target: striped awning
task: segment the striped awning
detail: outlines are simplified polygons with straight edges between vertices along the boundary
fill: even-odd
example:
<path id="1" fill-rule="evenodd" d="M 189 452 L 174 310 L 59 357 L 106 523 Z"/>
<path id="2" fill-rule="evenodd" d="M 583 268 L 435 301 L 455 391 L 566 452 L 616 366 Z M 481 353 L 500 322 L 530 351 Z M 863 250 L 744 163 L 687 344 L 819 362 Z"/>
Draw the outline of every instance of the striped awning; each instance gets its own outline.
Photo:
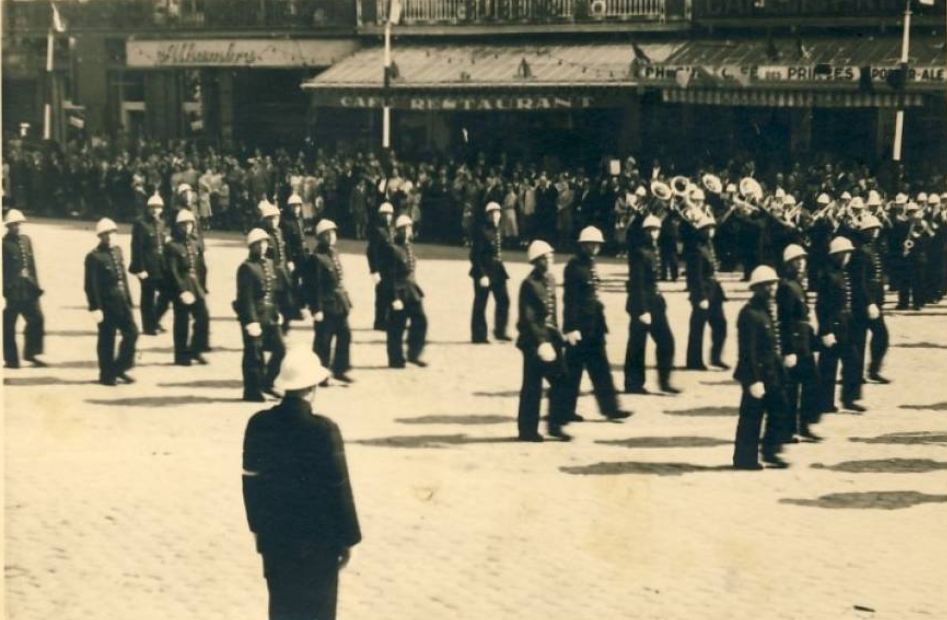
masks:
<path id="1" fill-rule="evenodd" d="M 831 91 L 767 90 L 731 90 L 727 89 L 689 90 L 674 88 L 666 88 L 661 90 L 663 102 L 701 105 L 763 107 L 828 108 L 895 108 L 901 105 L 899 95 L 890 93 L 871 93 Z M 907 107 L 923 106 L 924 102 L 923 94 L 909 93 L 904 95 L 903 105 Z"/>

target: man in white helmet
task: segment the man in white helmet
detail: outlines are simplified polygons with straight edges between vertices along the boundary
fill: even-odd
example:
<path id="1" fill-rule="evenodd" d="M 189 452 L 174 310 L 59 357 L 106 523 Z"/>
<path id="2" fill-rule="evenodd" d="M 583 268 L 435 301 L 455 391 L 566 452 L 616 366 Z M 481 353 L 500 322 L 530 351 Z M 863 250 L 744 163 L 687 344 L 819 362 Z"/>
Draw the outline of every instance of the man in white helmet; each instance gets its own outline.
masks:
<path id="1" fill-rule="evenodd" d="M 562 430 L 572 419 L 574 412 L 567 407 L 568 391 L 563 338 L 558 326 L 555 280 L 550 270 L 553 260 L 553 249 L 546 241 L 534 240 L 528 247 L 527 256 L 533 268 L 520 286 L 518 298 L 517 346 L 523 354 L 523 374 L 518 407 L 518 440 L 526 442 L 542 442 L 543 438 L 538 431 L 542 394 L 543 378 L 549 383 L 548 432 L 553 436 L 565 441 L 572 438 Z"/>
<path id="2" fill-rule="evenodd" d="M 928 243 L 926 248 L 928 257 L 924 286 L 924 298 L 926 303 L 933 304 L 939 303 L 947 290 L 947 222 L 942 211 L 942 201 L 940 195 L 934 192 L 928 194 L 927 210 Z"/>
<path id="3" fill-rule="evenodd" d="M 890 381 L 881 375 L 880 371 L 889 343 L 889 335 L 884 316 L 884 273 L 878 239 L 881 231 L 881 221 L 873 215 L 869 214 L 860 220 L 860 230 L 856 236 L 857 244 L 848 267 L 849 274 L 852 281 L 852 309 L 853 313 L 852 328 L 856 351 L 855 355 L 859 378 L 864 377 L 865 365 L 865 355 L 868 342 L 867 333 L 871 332 L 870 361 L 868 372 L 868 378 L 878 383 L 888 384 Z"/>
<path id="4" fill-rule="evenodd" d="M 309 309 L 313 319 L 314 333 L 313 349 L 324 367 L 330 368 L 335 379 L 344 383 L 352 383 L 353 379 L 348 374 L 350 368 L 351 332 L 348 319 L 352 304 L 344 284 L 343 271 L 340 256 L 336 248 L 337 238 L 337 224 L 323 217 L 316 226 L 316 248 L 303 265 L 303 299 Z M 335 345 L 334 356 L 332 349 L 333 341 Z"/>
<path id="5" fill-rule="evenodd" d="M 778 455 L 782 441 L 787 432 L 784 371 L 780 330 L 774 299 L 779 278 L 771 267 L 762 264 L 753 270 L 749 283 L 752 296 L 740 311 L 737 322 L 738 338 L 738 361 L 733 376 L 743 387 L 733 457 L 733 468 L 745 470 L 759 470 L 763 468 L 759 462 L 760 452 L 763 461 L 773 468 L 789 467 Z M 760 432 L 765 414 L 766 422 L 761 441 Z"/>
<path id="6" fill-rule="evenodd" d="M 136 345 L 139 331 L 133 316 L 132 305 L 122 252 L 116 243 L 117 227 L 111 219 L 103 218 L 96 224 L 96 234 L 100 243 L 85 257 L 85 271 L 84 284 L 89 310 L 98 326 L 97 354 L 99 370 L 99 382 L 104 385 L 115 386 L 118 379 L 125 383 L 134 383 L 134 379 L 127 372 L 134 366 Z M 117 356 L 115 349 L 115 331 L 122 333 Z"/>
<path id="7" fill-rule="evenodd" d="M 147 201 L 146 212 L 133 223 L 129 272 L 138 277 L 140 281 L 140 310 L 142 322 L 142 334 L 153 335 L 164 331 L 160 324 L 161 319 L 168 309 L 170 301 L 165 293 L 164 264 L 163 254 L 167 236 L 162 215 L 164 201 L 156 191 Z"/>
<path id="8" fill-rule="evenodd" d="M 394 236 L 393 224 L 394 208 L 390 202 L 384 202 L 378 207 L 377 212 L 368 229 L 366 251 L 370 274 L 375 285 L 375 298 L 373 330 L 378 331 L 386 331 L 388 311 L 391 301 L 388 297 L 389 285 L 383 279 L 388 271 L 385 265 L 387 253 L 387 248 Z"/>
<path id="9" fill-rule="evenodd" d="M 271 259 L 276 269 L 281 272 L 281 281 L 287 283 L 287 288 L 283 293 L 279 301 L 281 318 L 281 329 L 284 334 L 288 332 L 291 320 L 301 318 L 294 297 L 295 290 L 288 286 L 293 280 L 292 275 L 296 265 L 289 260 L 289 249 L 283 236 L 283 232 L 280 226 L 281 212 L 277 206 L 267 201 L 262 201 L 260 205 L 261 217 L 260 226 L 270 237 L 267 257 Z"/>
<path id="10" fill-rule="evenodd" d="M 404 368 L 406 361 L 422 368 L 428 365 L 421 358 L 426 342 L 427 320 L 423 305 L 424 294 L 416 279 L 417 260 L 412 243 L 412 219 L 406 215 L 400 215 L 396 221 L 393 241 L 387 245 L 383 267 L 387 271 L 383 279 L 388 288 L 388 297 L 391 301 L 386 322 L 386 332 L 388 363 L 390 368 Z M 404 350 L 404 335 L 407 327 L 407 359 Z"/>
<path id="11" fill-rule="evenodd" d="M 471 339 L 474 344 L 488 343 L 487 333 L 486 308 L 489 296 L 493 294 L 495 306 L 494 335 L 497 340 L 506 341 L 511 340 L 507 334 L 510 300 L 507 288 L 508 275 L 503 262 L 502 253 L 502 237 L 499 225 L 502 214 L 500 204 L 491 201 L 485 208 L 485 220 L 472 233 L 472 241 L 470 253 L 471 268 L 468 275 L 473 279 L 474 297 L 471 319 Z"/>
<path id="12" fill-rule="evenodd" d="M 209 335 L 209 315 L 206 303 L 207 291 L 200 275 L 206 272 L 202 245 L 193 233 L 196 223 L 194 215 L 186 209 L 181 209 L 177 214 L 171 240 L 164 245 L 165 269 L 169 294 L 172 298 L 173 315 L 174 365 L 190 366 L 193 360 L 203 365 L 207 363 L 202 353 L 208 349 Z M 193 331 L 190 325 L 193 319 Z"/>
<path id="13" fill-rule="evenodd" d="M 263 562 L 263 572 L 268 586 L 270 619 L 335 620 L 339 582 L 338 573 L 350 562 L 351 548 L 361 541 L 361 533 L 346 461 L 343 441 L 338 425 L 327 417 L 315 413 L 312 408 L 317 385 L 328 377 L 328 371 L 322 367 L 314 354 L 305 348 L 290 350 L 283 361 L 276 385 L 285 395 L 278 405 L 256 413 L 249 419 L 244 436 L 242 488 L 247 520 Z"/>
<path id="14" fill-rule="evenodd" d="M 233 304 L 240 323 L 243 342 L 242 373 L 243 381 L 243 400 L 253 402 L 265 402 L 264 392 L 278 397 L 273 386 L 286 350 L 279 324 L 278 297 L 285 283 L 281 281 L 282 276 L 266 253 L 270 236 L 260 228 L 254 228 L 247 235 L 248 258 L 239 266 L 236 276 L 237 297 Z M 265 351 L 270 353 L 269 361 L 265 361 Z"/>
<path id="15" fill-rule="evenodd" d="M 2 241 L 2 254 L 3 294 L 5 302 L 3 317 L 4 362 L 6 368 L 14 369 L 20 366 L 16 337 L 16 323 L 21 314 L 25 321 L 23 358 L 39 368 L 47 365 L 39 359 L 44 347 L 44 319 L 39 300 L 44 291 L 40 288 L 31 239 L 20 231 L 20 227 L 26 219 L 22 212 L 11 208 L 4 220 L 6 231 Z"/>
<path id="16" fill-rule="evenodd" d="M 711 216 L 704 215 L 696 224 L 697 238 L 694 248 L 686 255 L 687 265 L 686 278 L 691 310 L 686 358 L 686 369 L 700 371 L 707 370 L 703 356 L 703 346 L 705 326 L 709 323 L 711 335 L 710 362 L 712 366 L 724 369 L 730 368 L 722 361 L 722 352 L 725 344 L 727 331 L 727 322 L 723 307 L 726 297 L 716 275 L 719 268 L 714 243 L 716 228 L 716 220 Z"/>
<path id="17" fill-rule="evenodd" d="M 853 337 L 853 308 L 852 304 L 853 286 L 848 267 L 854 247 L 849 239 L 839 236 L 832 240 L 829 250 L 829 259 L 817 288 L 818 294 L 816 308 L 819 328 L 818 332 L 822 349 L 819 358 L 820 383 L 822 388 L 822 411 L 833 413 L 839 411 L 835 403 L 837 374 L 840 360 L 842 367 L 842 380 L 841 399 L 843 408 L 857 412 L 865 412 L 865 408 L 856 402 L 861 384 L 856 356 L 856 349 Z"/>

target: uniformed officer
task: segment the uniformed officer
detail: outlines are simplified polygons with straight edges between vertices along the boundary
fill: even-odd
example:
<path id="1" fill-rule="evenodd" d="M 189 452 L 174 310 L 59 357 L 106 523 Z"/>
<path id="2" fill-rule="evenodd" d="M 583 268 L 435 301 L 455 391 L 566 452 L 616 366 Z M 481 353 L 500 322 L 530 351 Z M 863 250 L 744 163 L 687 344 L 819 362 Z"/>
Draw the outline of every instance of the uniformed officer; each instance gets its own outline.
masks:
<path id="1" fill-rule="evenodd" d="M 292 193 L 288 199 L 286 212 L 280 220 L 280 224 L 286 244 L 288 262 L 294 266 L 290 273 L 290 284 L 291 300 L 295 302 L 297 309 L 301 309 L 304 304 L 301 294 L 300 288 L 302 284 L 302 267 L 309 255 L 309 251 L 306 245 L 306 229 L 302 198 L 296 193 Z M 294 317 L 301 319 L 301 314 L 295 312 Z"/>
<path id="2" fill-rule="evenodd" d="M 486 220 L 473 234 L 470 254 L 471 268 L 469 274 L 473 281 L 474 299 L 471 320 L 471 339 L 474 344 L 488 343 L 485 312 L 489 294 L 493 294 L 495 306 L 494 336 L 497 340 L 508 341 L 507 328 L 510 302 L 507 286 L 508 274 L 504 266 L 502 256 L 502 238 L 499 223 L 502 214 L 500 204 L 491 201 L 485 208 Z"/>
<path id="3" fill-rule="evenodd" d="M 131 300 L 122 252 L 115 242 L 118 227 L 110 218 L 102 218 L 96 225 L 95 231 L 100 243 L 86 256 L 84 286 L 90 312 L 98 326 L 97 354 L 99 369 L 99 382 L 108 386 L 115 386 L 118 380 L 128 383 L 134 383 L 134 379 L 127 373 L 134 365 L 138 328 L 134 321 Z M 122 334 L 117 356 L 115 350 L 115 334 L 117 330 Z"/>
<path id="4" fill-rule="evenodd" d="M 854 247 L 849 239 L 839 236 L 831 241 L 829 249 L 829 261 L 824 270 L 819 284 L 816 308 L 822 349 L 819 359 L 819 371 L 822 394 L 822 412 L 838 412 L 835 402 L 835 384 L 840 360 L 842 365 L 842 384 L 841 397 L 843 408 L 862 413 L 866 409 L 856 402 L 861 382 L 856 356 L 856 348 L 852 333 L 852 286 L 851 277 L 847 269 Z"/>
<path id="5" fill-rule="evenodd" d="M 275 205 L 265 200 L 260 203 L 259 207 L 261 214 L 261 227 L 270 237 L 267 257 L 271 259 L 275 267 L 280 273 L 280 280 L 289 284 L 292 280 L 292 276 L 295 266 L 289 259 L 287 244 L 280 226 L 280 209 Z M 292 295 L 293 291 L 287 289 L 279 300 L 279 310 L 282 317 L 282 330 L 284 334 L 288 332 L 291 320 L 300 318 L 296 302 Z"/>
<path id="6" fill-rule="evenodd" d="M 926 245 L 927 241 L 923 216 L 923 212 L 915 202 L 910 202 L 904 207 L 907 217 L 905 221 L 896 226 L 895 236 L 900 243 L 898 247 L 900 272 L 897 309 L 904 310 L 910 308 L 914 310 L 920 310 L 926 302 L 923 283 L 923 276 L 927 267 Z"/>
<path id="7" fill-rule="evenodd" d="M 347 374 L 351 367 L 350 359 L 351 333 L 348 318 L 352 305 L 343 281 L 343 272 L 340 257 L 336 248 L 337 238 L 337 226 L 332 220 L 321 219 L 316 227 L 317 244 L 315 252 L 308 258 L 303 269 L 303 284 L 304 298 L 312 315 L 315 335 L 313 349 L 324 366 L 331 369 L 334 378 L 344 383 L 352 383 L 353 379 Z M 333 340 L 335 344 L 334 356 L 332 350 Z"/>
<path id="8" fill-rule="evenodd" d="M 387 245 L 391 243 L 394 234 L 392 228 L 394 208 L 390 202 L 384 202 L 379 207 L 373 223 L 368 230 L 366 251 L 370 274 L 375 285 L 375 308 L 373 329 L 377 331 L 386 331 L 387 318 L 391 302 L 387 295 L 391 287 L 383 279 L 388 271 L 384 266 Z"/>
<path id="9" fill-rule="evenodd" d="M 723 305 L 726 298 L 723 290 L 716 277 L 718 264 L 713 242 L 716 230 L 716 222 L 712 216 L 705 215 L 695 224 L 698 232 L 694 248 L 687 255 L 687 287 L 692 308 L 691 312 L 686 367 L 691 370 L 706 370 L 703 359 L 704 328 L 709 322 L 711 334 L 711 365 L 723 369 L 729 368 L 722 360 L 722 353 L 726 338 L 727 323 Z"/>
<path id="10" fill-rule="evenodd" d="M 533 268 L 520 287 L 518 299 L 517 346 L 523 353 L 523 374 L 518 407 L 518 440 L 529 442 L 542 442 L 543 438 L 538 431 L 544 377 L 550 386 L 549 392 L 548 433 L 567 442 L 571 437 L 563 431 L 563 427 L 571 421 L 573 411 L 568 408 L 568 381 L 564 357 L 564 342 L 558 326 L 554 276 L 549 272 L 554 259 L 553 248 L 545 241 L 535 240 L 528 246 L 527 257 Z"/>
<path id="11" fill-rule="evenodd" d="M 280 318 L 278 310 L 277 297 L 283 285 L 280 281 L 280 275 L 270 259 L 265 256 L 270 236 L 260 228 L 254 228 L 247 235 L 246 240 L 250 256 L 239 266 L 236 277 L 237 295 L 234 305 L 242 330 L 243 346 L 242 371 L 244 388 L 243 401 L 264 402 L 264 392 L 278 397 L 273 386 L 286 351 L 279 325 Z M 270 352 L 269 361 L 264 360 L 265 352 Z"/>
<path id="12" fill-rule="evenodd" d="M 735 469 L 754 470 L 763 469 L 758 460 L 761 452 L 763 461 L 773 468 L 785 468 L 789 465 L 778 456 L 786 430 L 785 418 L 786 408 L 784 388 L 785 384 L 781 342 L 774 298 L 779 278 L 771 266 L 759 265 L 751 274 L 749 285 L 753 297 L 742 308 L 738 317 L 738 362 L 733 376 L 743 387 L 732 463 Z M 765 413 L 766 423 L 761 442 L 760 433 Z"/>
<path id="13" fill-rule="evenodd" d="M 582 417 L 575 413 L 583 372 L 588 370 L 600 413 L 608 419 L 621 419 L 629 417 L 630 413 L 620 409 L 607 355 L 605 337 L 608 331 L 603 304 L 599 296 L 600 279 L 595 261 L 596 256 L 604 243 L 604 237 L 601 231 L 592 225 L 581 230 L 578 240 L 579 248 L 576 254 L 567 264 L 564 272 L 563 331 L 566 343 L 565 358 L 568 377 L 568 395 L 566 411 L 573 414 L 573 420 L 579 421 Z"/>
<path id="14" fill-rule="evenodd" d="M 172 237 L 164 246 L 165 268 L 169 293 L 172 297 L 173 314 L 174 364 L 184 366 L 191 366 L 192 360 L 202 364 L 208 363 L 201 353 L 206 350 L 209 337 L 209 317 L 206 301 L 207 292 L 199 275 L 206 272 L 201 244 L 193 235 L 195 220 L 193 213 L 186 209 L 181 209 L 177 215 Z M 188 338 L 191 327 L 191 318 L 194 322 L 190 342 Z"/>
<path id="15" fill-rule="evenodd" d="M 256 549 L 261 554 L 269 595 L 269 619 L 274 620 L 301 619 L 335 620 L 339 573 L 349 562 L 352 547 L 361 541 L 361 534 L 349 478 L 342 437 L 337 425 L 328 418 L 314 413 L 311 404 L 318 383 L 328 377 L 328 371 L 322 367 L 313 353 L 305 349 L 295 349 L 285 356 L 276 386 L 285 393 L 283 400 L 273 408 L 255 413 L 248 422 L 243 443 L 243 494 L 248 524 L 256 539 Z"/>
<path id="16" fill-rule="evenodd" d="M 666 303 L 658 288 L 659 266 L 656 246 L 662 222 L 652 214 L 642 220 L 638 242 L 633 245 L 628 254 L 628 273 L 626 310 L 630 316 L 629 336 L 624 367 L 625 393 L 644 394 L 650 393 L 644 386 L 646 341 L 649 334 L 655 342 L 660 390 L 677 395 L 681 391 L 671 385 L 670 378 L 674 355 L 674 340 L 666 315 Z"/>
<path id="17" fill-rule="evenodd" d="M 386 274 L 381 280 L 387 284 L 387 299 L 391 299 L 387 323 L 387 349 L 389 368 L 405 368 L 404 337 L 406 326 L 408 327 L 407 346 L 407 361 L 421 367 L 427 366 L 426 362 L 420 359 L 426 343 L 427 321 L 423 305 L 424 294 L 416 281 L 416 270 L 417 260 L 411 241 L 413 225 L 411 218 L 404 214 L 396 219 L 394 238 L 387 246 L 382 265 Z"/>
<path id="18" fill-rule="evenodd" d="M 43 353 L 44 343 L 44 317 L 38 300 L 44 291 L 39 286 L 34 254 L 30 238 L 19 230 L 26 219 L 22 212 L 12 208 L 7 214 L 4 221 L 7 231 L 2 240 L 3 286 L 3 294 L 5 301 L 3 317 L 4 360 L 6 368 L 19 368 L 20 363 L 16 341 L 16 324 L 19 316 L 23 316 L 26 324 L 24 334 L 24 359 L 37 367 L 46 367 L 46 363 L 37 357 Z"/>
<path id="19" fill-rule="evenodd" d="M 163 257 L 164 246 L 166 242 L 166 233 L 164 223 L 161 217 L 165 203 L 159 194 L 155 193 L 148 199 L 146 212 L 133 225 L 132 232 L 130 272 L 139 278 L 141 295 L 140 306 L 143 334 L 154 335 L 163 330 L 160 325 L 161 319 L 169 307 L 170 301 L 165 293 Z"/>
<path id="20" fill-rule="evenodd" d="M 815 336 L 810 317 L 810 311 L 805 284 L 808 254 L 799 244 L 790 244 L 784 249 L 782 257 L 784 276 L 780 281 L 776 294 L 776 303 L 778 311 L 778 321 L 784 365 L 786 369 L 786 380 L 787 420 L 790 426 L 787 432 L 792 432 L 800 438 L 810 441 L 818 441 L 822 439 L 812 432 L 811 426 L 819 421 L 821 414 L 821 392 L 813 345 Z"/>

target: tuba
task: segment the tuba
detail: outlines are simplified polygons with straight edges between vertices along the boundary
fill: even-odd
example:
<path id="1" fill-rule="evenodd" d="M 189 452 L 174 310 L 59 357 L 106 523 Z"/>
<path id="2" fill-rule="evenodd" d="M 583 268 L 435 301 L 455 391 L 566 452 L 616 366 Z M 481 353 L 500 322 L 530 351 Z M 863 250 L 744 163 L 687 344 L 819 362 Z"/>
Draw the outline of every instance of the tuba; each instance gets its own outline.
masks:
<path id="1" fill-rule="evenodd" d="M 715 175 L 707 173 L 701 176 L 701 183 L 708 192 L 719 195 L 723 192 L 723 187 L 721 179 Z"/>
<path id="2" fill-rule="evenodd" d="M 758 181 L 751 177 L 744 177 L 740 182 L 738 187 L 741 195 L 745 198 L 752 198 L 758 201 L 763 198 L 763 191 L 761 186 Z"/>
<path id="3" fill-rule="evenodd" d="M 676 197 L 685 197 L 688 193 L 692 184 L 688 178 L 682 175 L 680 175 L 672 178 L 670 182 L 670 187 Z"/>
<path id="4" fill-rule="evenodd" d="M 658 180 L 653 180 L 650 184 L 650 192 L 659 200 L 667 202 L 674 196 L 674 193 L 670 186 L 662 181 Z"/>

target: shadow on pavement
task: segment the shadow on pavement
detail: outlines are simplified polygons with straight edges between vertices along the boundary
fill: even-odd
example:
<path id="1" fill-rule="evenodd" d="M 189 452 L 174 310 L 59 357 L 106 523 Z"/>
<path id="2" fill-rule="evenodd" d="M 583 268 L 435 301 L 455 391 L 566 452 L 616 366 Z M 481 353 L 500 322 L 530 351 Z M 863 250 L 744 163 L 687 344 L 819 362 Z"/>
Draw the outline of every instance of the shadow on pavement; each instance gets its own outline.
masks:
<path id="1" fill-rule="evenodd" d="M 900 405 L 899 408 L 901 409 L 914 410 L 926 410 L 943 411 L 947 411 L 947 402 L 942 402 L 926 405 Z"/>
<path id="2" fill-rule="evenodd" d="M 138 348 L 138 352 L 159 353 L 173 355 L 174 351 L 173 346 L 167 346 L 163 347 L 150 347 Z M 213 355 L 214 353 L 227 352 L 243 352 L 243 348 L 233 347 L 215 346 L 209 353 L 205 353 L 205 355 Z"/>
<path id="3" fill-rule="evenodd" d="M 690 473 L 734 471 L 731 465 L 708 466 L 688 463 L 676 462 L 602 462 L 583 466 L 570 466 L 560 467 L 561 472 L 576 475 L 624 475 L 631 474 L 669 476 L 678 476 Z"/>
<path id="4" fill-rule="evenodd" d="M 449 446 L 477 444 L 499 444 L 516 442 L 516 437 L 503 437 L 495 438 L 471 437 L 465 434 L 454 434 L 452 435 L 431 435 L 393 436 L 362 440 L 355 440 L 348 443 L 377 447 L 408 448 L 430 448 L 437 449 Z"/>
<path id="5" fill-rule="evenodd" d="M 97 330 L 45 330 L 45 336 L 61 336 L 65 337 L 78 336 L 97 336 Z"/>
<path id="6" fill-rule="evenodd" d="M 849 438 L 849 441 L 854 442 L 874 444 L 915 445 L 940 444 L 947 444 L 947 433 L 925 432 L 914 432 L 892 433 L 869 438 Z"/>
<path id="7" fill-rule="evenodd" d="M 715 386 L 729 386 L 738 387 L 739 385 L 736 381 L 732 379 L 719 380 L 707 381 L 699 381 L 700 385 Z"/>
<path id="8" fill-rule="evenodd" d="M 881 492 L 863 492 L 837 493 L 820 496 L 816 499 L 779 499 L 780 503 L 831 509 L 876 509 L 891 510 L 907 508 L 924 503 L 947 503 L 947 495 L 933 495 L 921 493 L 914 491 L 883 491 Z"/>
<path id="9" fill-rule="evenodd" d="M 217 398 L 188 395 L 180 396 L 129 397 L 112 399 L 85 399 L 87 403 L 99 405 L 126 407 L 146 407 L 150 408 L 171 407 L 194 404 L 227 403 L 234 403 L 243 402 L 241 398 Z"/>
<path id="10" fill-rule="evenodd" d="M 738 416 L 739 412 L 739 407 L 730 407 L 711 406 L 707 407 L 699 407 L 690 409 L 672 410 L 663 410 L 664 415 L 683 416 L 690 416 L 699 417 L 701 416 L 716 417 Z"/>
<path id="11" fill-rule="evenodd" d="M 890 346 L 894 348 L 921 349 L 947 349 L 947 345 L 928 342 L 919 342 L 917 343 L 912 343 L 894 344 Z"/>
<path id="12" fill-rule="evenodd" d="M 430 424 L 461 425 L 484 425 L 505 424 L 515 422 L 517 418 L 497 415 L 482 415 L 472 414 L 470 415 L 432 415 L 409 418 L 403 418 L 395 419 L 395 422 L 406 424 Z"/>
<path id="13" fill-rule="evenodd" d="M 98 382 L 93 380 L 68 380 L 50 376 L 42 376 L 40 377 L 4 377 L 3 384 L 9 386 L 45 386 L 68 385 L 90 385 Z"/>
<path id="14" fill-rule="evenodd" d="M 240 390 L 244 387 L 242 380 L 198 380 L 189 382 L 181 382 L 159 383 L 157 387 L 172 387 L 195 388 L 230 389 Z"/>
<path id="15" fill-rule="evenodd" d="M 925 311 L 892 311 L 887 314 L 900 317 L 919 317 L 942 316 L 947 316 L 947 312 L 929 311 Z"/>
<path id="16" fill-rule="evenodd" d="M 669 437 L 635 437 L 626 439 L 606 440 L 598 440 L 594 443 L 605 445 L 612 445 L 630 448 L 693 448 L 714 447 L 724 445 L 733 445 L 732 441 L 709 437 L 685 436 L 673 436 Z"/>
<path id="17" fill-rule="evenodd" d="M 924 473 L 947 469 L 947 462 L 936 461 L 929 459 L 913 459 L 892 458 L 888 459 L 845 461 L 831 466 L 817 463 L 810 466 L 815 469 L 822 469 L 850 473 Z"/>

